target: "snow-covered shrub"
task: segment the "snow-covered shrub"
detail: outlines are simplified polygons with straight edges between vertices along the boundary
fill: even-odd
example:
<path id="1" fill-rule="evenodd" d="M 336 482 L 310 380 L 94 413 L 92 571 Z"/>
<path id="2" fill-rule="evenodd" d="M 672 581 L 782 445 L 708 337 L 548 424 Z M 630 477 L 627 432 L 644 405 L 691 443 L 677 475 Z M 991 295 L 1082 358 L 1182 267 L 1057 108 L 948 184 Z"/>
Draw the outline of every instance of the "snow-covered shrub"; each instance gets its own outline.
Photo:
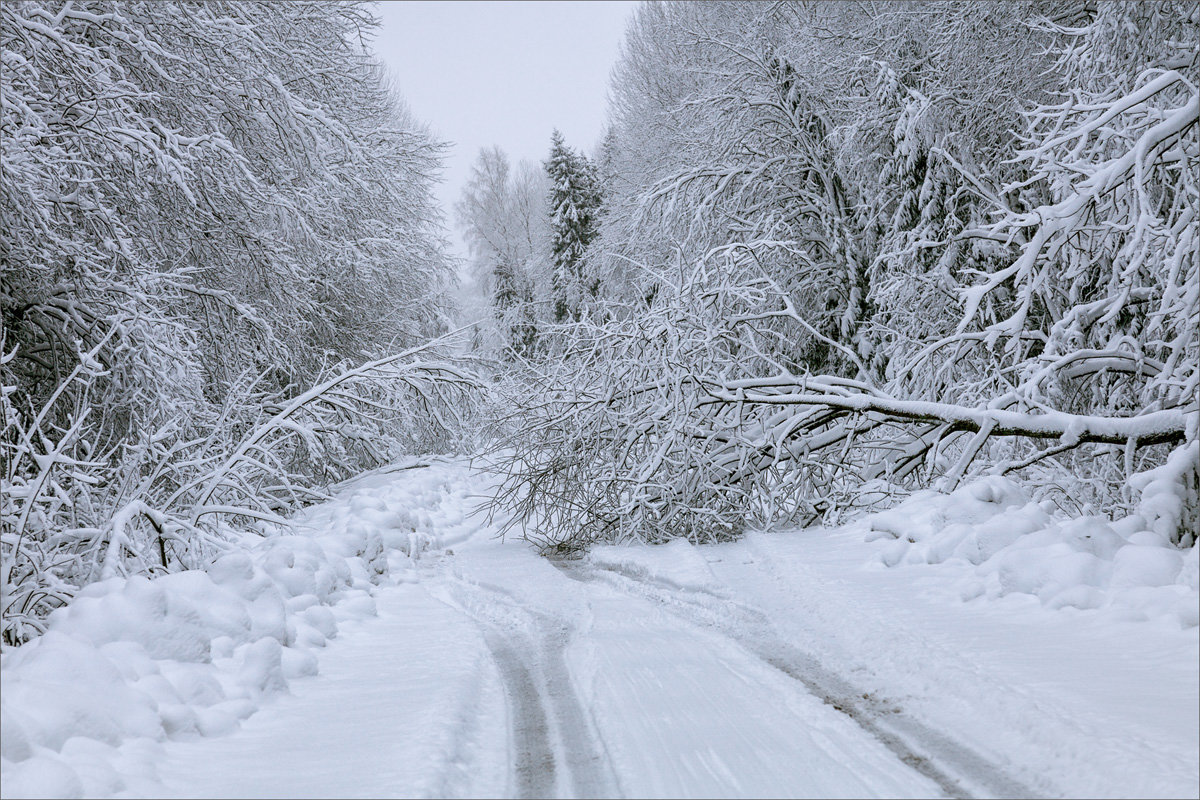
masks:
<path id="1" fill-rule="evenodd" d="M 866 528 L 868 540 L 883 540 L 878 559 L 887 566 L 960 563 L 967 572 L 960 583 L 963 600 L 1017 594 L 1035 595 L 1047 608 L 1110 609 L 1128 619 L 1164 619 L 1188 628 L 1200 624 L 1200 582 L 1196 550 L 1188 538 L 1177 540 L 1179 481 L 1170 469 L 1191 458 L 1194 473 L 1195 446 L 1181 447 L 1163 467 L 1136 477 L 1134 482 L 1147 487 L 1140 512 L 1114 519 L 1099 516 L 1063 517 L 1053 503 L 1032 501 L 1020 485 L 995 475 L 963 486 L 951 493 L 919 492 L 894 508 L 856 523 Z"/>

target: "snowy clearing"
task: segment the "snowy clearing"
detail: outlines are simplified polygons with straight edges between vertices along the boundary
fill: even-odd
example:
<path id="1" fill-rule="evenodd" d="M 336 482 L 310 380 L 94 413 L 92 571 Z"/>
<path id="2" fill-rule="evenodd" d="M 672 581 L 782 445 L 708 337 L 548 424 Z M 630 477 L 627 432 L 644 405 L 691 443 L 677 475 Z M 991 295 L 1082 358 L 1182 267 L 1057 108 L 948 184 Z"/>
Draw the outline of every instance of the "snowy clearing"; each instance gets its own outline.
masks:
<path id="1" fill-rule="evenodd" d="M 954 495 L 916 498 L 888 515 L 826 532 L 752 533 L 735 544 L 597 548 L 586 559 L 550 561 L 518 541 L 501 542 L 470 510 L 491 484 L 463 460 L 427 459 L 365 475 L 304 516 L 299 536 L 248 542 L 244 554 L 228 554 L 210 568 L 157 579 L 109 579 L 53 617 L 47 635 L 3 656 L 3 796 L 349 797 L 592 796 L 660 797 L 1195 796 L 1200 789 L 1200 665 L 1196 628 L 1160 602 L 1131 605 L 1118 590 L 1101 608 L 1054 607 L 1020 592 L 966 592 L 980 568 L 965 558 L 887 566 L 895 543 L 879 531 L 966 507 L 970 485 Z M 1197 603 L 1194 584 L 1173 584 L 1172 595 Z M 977 538 L 1002 504 L 974 521 Z"/>

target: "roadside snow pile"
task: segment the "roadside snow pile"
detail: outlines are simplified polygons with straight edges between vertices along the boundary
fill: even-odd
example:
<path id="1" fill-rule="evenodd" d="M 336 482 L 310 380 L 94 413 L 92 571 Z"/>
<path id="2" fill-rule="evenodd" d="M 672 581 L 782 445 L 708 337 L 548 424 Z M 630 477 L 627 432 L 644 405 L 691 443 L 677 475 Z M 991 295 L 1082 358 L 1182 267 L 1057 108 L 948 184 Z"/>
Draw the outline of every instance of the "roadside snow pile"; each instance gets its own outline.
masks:
<path id="1" fill-rule="evenodd" d="M 1099 516 L 1064 520 L 1051 517 L 1052 503 L 1032 503 L 1014 482 L 993 475 L 945 495 L 930 491 L 916 493 L 895 508 L 866 518 L 867 541 L 892 539 L 877 556 L 886 565 L 955 563 L 973 566 L 961 583 L 963 600 L 1020 593 L 1036 596 L 1048 608 L 1104 609 L 1132 621 L 1158 619 L 1189 628 L 1200 625 L 1200 550 L 1195 546 L 1182 549 L 1171 542 L 1185 512 L 1187 485 L 1182 476 L 1197 463 L 1196 443 L 1177 451 L 1163 467 L 1134 477 L 1133 486 L 1143 494 L 1139 513 L 1114 521 Z"/>
<path id="2" fill-rule="evenodd" d="M 119 766 L 132 756 L 116 748 L 129 741 L 221 735 L 234 729 L 273 695 L 287 690 L 290 679 L 317 673 L 316 651 L 337 635 L 339 621 L 374 616 L 373 587 L 388 581 L 400 581 L 422 550 L 442 541 L 436 531 L 462 521 L 448 517 L 463 501 L 444 502 L 452 492 L 444 471 L 435 464 L 415 483 L 369 477 L 350 486 L 341 500 L 311 509 L 296 521 L 296 536 L 248 537 L 204 570 L 185 571 L 150 580 L 140 576 L 110 578 L 85 588 L 69 605 L 51 614 L 43 637 L 5 653 L 0 661 L 0 730 L 0 794 L 6 797 L 75 796 L 119 793 L 128 787 Z M 130 765 L 130 775 L 147 771 Z"/>

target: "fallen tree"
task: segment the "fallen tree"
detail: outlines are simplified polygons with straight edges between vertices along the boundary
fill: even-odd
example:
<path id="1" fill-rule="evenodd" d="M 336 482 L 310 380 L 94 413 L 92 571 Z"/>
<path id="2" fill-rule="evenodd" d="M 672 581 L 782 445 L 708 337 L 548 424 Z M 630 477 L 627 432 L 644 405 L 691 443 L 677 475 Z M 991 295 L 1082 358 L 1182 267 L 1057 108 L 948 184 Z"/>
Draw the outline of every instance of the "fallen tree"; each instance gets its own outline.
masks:
<path id="1" fill-rule="evenodd" d="M 949 487 L 984 472 L 1023 473 L 1081 515 L 1131 512 L 1138 502 L 1135 476 L 1189 450 L 1200 434 L 1200 280 L 1196 258 L 1200 213 L 1200 64 L 1195 56 L 1200 17 L 1183 4 L 1105 4 L 1070 20 L 1037 18 L 1059 53 L 1042 104 L 1024 110 L 1024 130 L 974 153 L 940 126 L 947 99 L 905 84 L 921 78 L 879 61 L 880 87 L 870 98 L 818 97 L 820 66 L 783 57 L 787 27 L 776 15 L 808 13 L 791 5 L 703 10 L 671 49 L 634 38 L 622 86 L 625 129 L 654 154 L 658 134 L 692 146 L 642 166 L 634 153 L 629 178 L 643 193 L 623 199 L 602 238 L 631 290 L 598 305 L 591 318 L 564 330 L 564 358 L 545 366 L 514 399 L 518 408 L 497 506 L 518 512 L 541 545 L 571 549 L 602 539 L 721 538 L 749 525 L 826 519 L 919 486 Z M 690 60 L 718 64 L 664 105 L 638 76 L 676 75 L 661 65 Z M 1200 512 L 1194 501 L 1181 512 L 1174 541 L 1190 543 Z M 638 18 L 656 31 L 676 10 L 658 9 Z M 656 129 L 645 131 L 637 109 L 657 109 Z M 767 20 L 761 39 L 738 32 L 755 20 Z M 857 44 L 830 36 L 830 52 Z M 868 10 L 830 5 L 832 15 Z"/>
<path id="2" fill-rule="evenodd" d="M 1116 486 L 1197 437 L 1198 405 L 1186 395 L 1166 409 L 1158 401 L 1105 413 L 1079 413 L 1052 405 L 1075 396 L 1060 389 L 1104 380 L 1122 396 L 1146 396 L 1147 386 L 1166 377 L 1163 361 L 1135 356 L 1124 348 L 1084 349 L 1059 355 L 1039 354 L 1023 362 L 1024 381 L 1007 381 L 1008 391 L 971 403 L 981 384 L 944 391 L 942 399 L 913 396 L 913 372 L 926 366 L 925 386 L 937 386 L 929 355 L 950 348 L 985 350 L 972 358 L 977 365 L 1003 349 L 978 332 L 966 332 L 928 346 L 884 385 L 876 385 L 863 369 L 856 378 L 793 372 L 778 353 L 779 341 L 804 335 L 819 336 L 772 281 L 754 273 L 754 261 L 725 251 L 714 262 L 689 270 L 658 271 L 659 291 L 651 308 L 572 326 L 563 360 L 552 363 L 511 399 L 518 410 L 499 446 L 507 479 L 493 502 L 526 523 L 526 534 L 544 548 L 572 550 L 596 541 L 631 538 L 654 541 L 680 536 L 703 541 L 736 535 L 748 524 L 809 523 L 918 486 L 933 484 L 949 490 L 970 473 L 1021 471 L 1082 449 L 1092 471 Z M 1185 371 L 1191 362 L 1175 358 Z"/>

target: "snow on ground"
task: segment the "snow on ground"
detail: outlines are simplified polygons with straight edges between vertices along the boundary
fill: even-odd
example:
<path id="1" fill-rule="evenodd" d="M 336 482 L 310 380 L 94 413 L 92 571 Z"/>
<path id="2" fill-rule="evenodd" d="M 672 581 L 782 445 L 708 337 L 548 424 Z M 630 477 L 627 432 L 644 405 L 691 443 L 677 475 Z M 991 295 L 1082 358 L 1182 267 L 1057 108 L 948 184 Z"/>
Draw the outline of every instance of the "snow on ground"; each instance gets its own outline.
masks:
<path id="1" fill-rule="evenodd" d="M 963 600 L 1017 594 L 1031 595 L 1050 608 L 1098 609 L 1114 619 L 1149 621 L 1168 627 L 1195 628 L 1200 622 L 1200 548 L 1178 549 L 1169 540 L 1181 513 L 1178 496 L 1169 490 L 1171 481 L 1145 481 L 1153 491 L 1142 512 L 1114 521 L 1101 517 L 1054 519 L 1049 512 L 1053 504 L 1031 502 L 1014 482 L 991 476 L 948 495 L 925 491 L 866 521 L 868 539 L 892 539 L 877 556 L 886 565 L 950 563 L 949 571 L 960 573 L 959 588 Z M 1195 447 L 1180 452 L 1195 457 Z"/>
<path id="2" fill-rule="evenodd" d="M 486 747 L 482 737 L 505 727 L 504 695 L 480 633 L 472 621 L 432 597 L 417 584 L 402 584 L 378 595 L 379 619 L 345 626 L 335 647 L 320 656 L 320 678 L 293 682 L 289 694 L 276 699 L 267 711 L 248 718 L 234 735 L 168 743 L 158 772 L 166 787 L 148 793 L 164 797 L 473 797 L 498 795 L 504 791 L 507 767 L 502 753 Z"/>
<path id="3" fill-rule="evenodd" d="M 813 688 L 863 719 L 900 720 L 899 737 L 911 750 L 957 769 L 960 788 L 972 794 L 996 794 L 997 785 L 971 784 L 972 763 L 979 757 L 1039 796 L 1194 797 L 1200 794 L 1200 640 L 1197 635 L 1196 547 L 1182 554 L 1137 519 L 1115 524 L 1095 519 L 1055 521 L 1008 482 L 989 478 L 948 495 L 924 492 L 893 509 L 836 530 L 753 533 L 737 543 L 690 548 L 694 554 L 675 560 L 663 559 L 661 549 L 600 547 L 587 560 L 594 576 L 676 607 L 701 623 L 726 627 L 731 636 L 785 670 L 804 675 Z M 697 554 L 707 561 L 707 577 L 698 580 Z M 683 584 L 697 588 L 681 603 Z"/>
<path id="4" fill-rule="evenodd" d="M 479 526 L 463 522 L 472 502 L 463 464 L 429 459 L 424 466 L 404 464 L 359 478 L 344 487 L 339 501 L 311 509 L 298 520 L 297 535 L 247 539 L 216 560 L 206 571 L 194 570 L 150 580 L 141 577 L 113 578 L 87 587 L 72 604 L 51 616 L 48 632 L 38 640 L 2 655 L 2 738 L 0 742 L 0 776 L 4 797 L 133 794 L 156 796 L 166 791 L 156 778 L 163 755 L 160 742 L 222 738 L 318 670 L 318 656 L 343 626 L 376 616 L 380 586 L 390 587 L 383 621 L 396 614 L 420 629 L 425 608 L 401 601 L 423 550 L 462 540 Z M 457 646 L 442 647 L 441 662 L 431 657 L 432 646 L 411 657 L 411 670 L 447 668 L 432 674 L 453 683 L 458 660 L 472 658 Z M 488 674 L 481 666 L 476 675 L 458 678 L 462 688 L 485 692 Z M 423 712 L 452 725 L 443 705 Z M 426 623 L 447 635 L 455 629 L 434 617 Z M 413 691 L 429 694 L 428 680 Z"/>
<path id="5" fill-rule="evenodd" d="M 2 796 L 310 796 L 673 796 L 1196 796 L 1200 791 L 1200 655 L 1194 618 L 1196 587 L 1182 557 L 1171 577 L 1137 553 L 1138 568 L 1121 571 L 1122 548 L 1157 546 L 1139 532 L 1096 522 L 1057 523 L 1009 484 L 985 481 L 950 495 L 923 495 L 899 508 L 834 531 L 755 533 L 725 546 L 599 547 L 581 561 L 549 561 L 517 541 L 500 542 L 470 508 L 489 485 L 462 460 L 424 460 L 365 475 L 301 518 L 297 536 L 257 541 L 200 571 L 157 579 L 112 579 L 53 617 L 48 635 L 3 657 Z M 1100 592 L 1083 603 L 1054 601 L 1080 584 Z M 1081 552 L 1104 563 L 1079 569 Z"/>

